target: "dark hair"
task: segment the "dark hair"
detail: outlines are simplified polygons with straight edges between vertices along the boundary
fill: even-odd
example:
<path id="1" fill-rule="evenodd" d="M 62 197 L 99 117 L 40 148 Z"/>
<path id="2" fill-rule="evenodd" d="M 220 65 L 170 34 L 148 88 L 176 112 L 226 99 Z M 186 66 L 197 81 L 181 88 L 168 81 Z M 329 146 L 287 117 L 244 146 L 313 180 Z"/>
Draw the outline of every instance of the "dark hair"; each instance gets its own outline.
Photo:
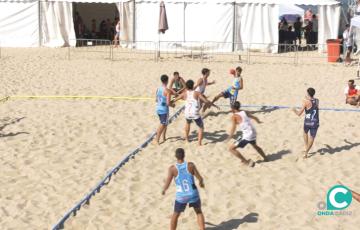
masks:
<path id="1" fill-rule="evenodd" d="M 178 160 L 183 160 L 185 156 L 185 152 L 183 148 L 177 148 L 175 152 L 175 156 L 177 159 Z"/>
<path id="2" fill-rule="evenodd" d="M 187 80 L 185 84 L 187 89 L 192 90 L 194 86 L 194 81 L 192 80 Z"/>
<path id="3" fill-rule="evenodd" d="M 354 84 L 354 80 L 352 79 L 348 81 L 352 84 Z"/>
<path id="4" fill-rule="evenodd" d="M 239 65 L 237 68 L 236 66 L 236 71 L 238 71 L 242 72 L 242 69 Z"/>
<path id="5" fill-rule="evenodd" d="M 172 74 L 175 75 L 179 75 L 179 72 L 176 71 Z"/>
<path id="6" fill-rule="evenodd" d="M 164 84 L 168 82 L 168 76 L 164 74 L 165 75 L 161 75 L 161 79 L 160 77 L 162 83 L 164 83 Z"/>
<path id="7" fill-rule="evenodd" d="M 235 101 L 231 106 L 231 108 L 236 110 L 240 110 L 241 104 L 239 101 Z"/>
<path id="8" fill-rule="evenodd" d="M 207 68 L 203 68 L 201 72 L 204 76 L 205 75 L 209 73 L 211 71 Z"/>
<path id="9" fill-rule="evenodd" d="M 312 97 L 314 96 L 316 91 L 315 90 L 314 88 L 309 88 L 308 87 L 307 92 L 311 98 Z"/>
<path id="10" fill-rule="evenodd" d="M 350 27 L 350 24 L 346 24 L 345 27 L 348 28 Z"/>
<path id="11" fill-rule="evenodd" d="M 312 18 L 316 18 L 317 17 L 316 14 L 313 14 Z"/>

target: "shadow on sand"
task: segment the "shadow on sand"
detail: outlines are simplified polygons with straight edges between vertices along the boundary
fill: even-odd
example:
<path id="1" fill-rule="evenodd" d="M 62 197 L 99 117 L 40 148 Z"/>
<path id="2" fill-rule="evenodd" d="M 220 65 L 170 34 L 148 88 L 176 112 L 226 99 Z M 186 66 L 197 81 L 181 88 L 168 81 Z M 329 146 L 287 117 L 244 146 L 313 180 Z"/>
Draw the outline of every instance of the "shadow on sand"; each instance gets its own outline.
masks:
<path id="1" fill-rule="evenodd" d="M 207 227 L 204 229 L 209 230 L 226 230 L 237 229 L 241 224 L 246 223 L 256 223 L 258 220 L 259 213 L 250 213 L 240 219 L 232 219 L 221 223 L 217 225 L 211 224 L 213 223 L 206 222 L 206 225 L 210 225 L 210 227 Z"/>
<path id="2" fill-rule="evenodd" d="M 1 133 L 1 131 L 7 127 L 7 126 L 18 123 L 19 122 L 24 119 L 26 118 L 24 117 L 20 117 L 22 118 L 17 118 L 11 121 L 9 121 L 6 123 L 0 125 L 0 138 L 16 136 L 22 134 L 30 134 L 26 132 L 21 132 L 11 133 L 13 132 L 8 133 L 4 134 L 6 133 Z"/>

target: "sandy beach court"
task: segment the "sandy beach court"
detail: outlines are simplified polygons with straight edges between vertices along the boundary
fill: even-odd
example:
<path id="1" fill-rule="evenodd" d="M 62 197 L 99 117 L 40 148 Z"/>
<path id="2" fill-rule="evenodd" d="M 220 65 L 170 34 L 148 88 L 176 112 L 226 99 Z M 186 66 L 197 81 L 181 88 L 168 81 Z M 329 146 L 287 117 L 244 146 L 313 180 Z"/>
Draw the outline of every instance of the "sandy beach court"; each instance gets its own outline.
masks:
<path id="1" fill-rule="evenodd" d="M 264 124 L 256 124 L 258 143 L 269 157 L 271 162 L 262 163 L 258 155 L 249 147 L 241 151 L 245 156 L 259 162 L 254 168 L 245 167 L 227 151 L 229 143 L 224 142 L 230 127 L 230 115 L 228 106 L 222 106 L 220 111 L 211 108 L 206 116 L 204 146 L 198 148 L 194 131 L 190 137 L 194 140 L 187 144 L 182 140 L 185 120 L 183 114 L 168 127 L 168 140 L 160 146 L 150 146 L 141 151 L 135 159 L 126 164 L 105 188 L 91 200 L 90 204 L 65 223 L 65 229 L 122 229 L 127 230 L 148 229 L 153 230 L 168 229 L 175 196 L 175 187 L 173 183 L 165 196 L 161 196 L 161 189 L 169 166 L 175 163 L 174 150 L 182 146 L 186 152 L 186 160 L 195 162 L 205 181 L 205 189 L 200 189 L 207 229 L 220 230 L 243 229 L 357 229 L 360 224 L 360 204 L 355 201 L 346 209 L 354 213 L 350 216 L 317 216 L 318 203 L 326 200 L 326 193 L 339 180 L 356 191 L 360 192 L 360 178 L 359 174 L 360 152 L 359 112 L 320 111 L 320 126 L 310 159 L 296 161 L 303 149 L 302 131 L 303 117 L 299 118 L 288 109 L 251 108 Z M 35 99 L 31 100 L 16 99 L 0 103 L 0 225 L 2 229 L 49 229 L 77 202 L 120 160 L 130 151 L 138 146 L 158 126 L 158 119 L 155 113 L 155 99 L 134 101 L 98 99 L 80 100 Z M 355 109 L 345 104 L 343 92 L 348 80 L 355 77 L 357 67 L 345 67 L 340 64 L 299 65 L 261 64 L 248 65 L 236 62 L 203 62 L 187 59 L 168 59 L 158 62 L 128 59 L 124 61 L 111 61 L 98 58 L 86 59 L 86 53 L 67 61 L 65 49 L 34 48 L 30 49 L 4 49 L 0 63 L 0 96 L 29 95 L 87 95 L 148 97 L 154 98 L 160 75 L 179 71 L 183 78 L 197 80 L 203 67 L 211 69 L 210 80 L 215 80 L 216 84 L 208 87 L 206 94 L 212 98 L 232 83 L 227 71 L 239 65 L 243 67 L 244 88 L 237 97 L 245 105 L 267 105 L 300 106 L 308 87 L 314 87 L 322 108 Z M 180 218 L 178 229 L 183 230 L 197 229 L 196 220 L 192 210 L 188 209 Z M 228 101 L 220 100 L 217 104 L 228 105 Z"/>

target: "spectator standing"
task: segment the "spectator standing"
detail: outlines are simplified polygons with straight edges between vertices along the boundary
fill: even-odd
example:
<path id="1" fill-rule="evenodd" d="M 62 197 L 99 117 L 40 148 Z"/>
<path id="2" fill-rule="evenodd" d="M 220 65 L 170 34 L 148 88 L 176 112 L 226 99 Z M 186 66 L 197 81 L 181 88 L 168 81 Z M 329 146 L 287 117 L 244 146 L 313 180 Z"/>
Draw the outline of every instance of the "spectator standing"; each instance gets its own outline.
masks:
<path id="1" fill-rule="evenodd" d="M 350 56 L 352 51 L 353 41 L 353 35 L 351 31 L 350 30 L 350 25 L 348 24 L 347 23 L 345 31 L 343 33 L 343 42 L 346 49 L 346 51 L 345 64 L 349 64 L 351 63 L 351 59 Z"/>

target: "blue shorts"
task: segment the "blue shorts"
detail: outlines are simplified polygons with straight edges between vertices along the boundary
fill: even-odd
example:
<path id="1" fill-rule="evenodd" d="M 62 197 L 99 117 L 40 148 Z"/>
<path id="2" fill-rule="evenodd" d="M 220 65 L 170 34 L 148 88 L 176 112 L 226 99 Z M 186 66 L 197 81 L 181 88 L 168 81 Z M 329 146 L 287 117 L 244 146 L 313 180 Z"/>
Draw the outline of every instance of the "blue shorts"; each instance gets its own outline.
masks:
<path id="1" fill-rule="evenodd" d="M 304 131 L 307 135 L 308 134 L 310 130 L 310 133 L 311 137 L 315 138 L 317 133 L 317 131 L 319 127 L 320 126 L 312 127 L 304 126 Z"/>
<path id="2" fill-rule="evenodd" d="M 174 210 L 174 212 L 179 213 L 184 212 L 185 209 L 187 205 L 187 203 L 181 203 L 177 201 L 175 201 Z M 189 207 L 193 207 L 193 208 L 197 209 L 201 208 L 201 202 L 200 197 L 196 202 L 190 203 L 189 202 Z"/>
<path id="3" fill-rule="evenodd" d="M 232 89 L 228 89 L 222 92 L 222 93 L 224 97 L 225 98 L 229 98 L 230 100 L 230 104 L 232 105 L 237 99 L 238 92 L 237 91 L 233 94 L 230 93 L 230 90 Z"/>
<path id="4" fill-rule="evenodd" d="M 201 118 L 193 119 L 186 119 L 187 123 L 189 124 L 193 121 L 195 121 L 196 125 L 200 128 L 202 128 L 200 129 L 204 128 L 204 126 L 202 118 L 200 117 Z"/>
<path id="5" fill-rule="evenodd" d="M 237 148 L 243 148 L 248 144 L 256 144 L 256 140 L 249 141 L 241 138 L 241 137 L 235 141 L 234 144 Z"/>
<path id="6" fill-rule="evenodd" d="M 169 118 L 168 114 L 169 116 L 168 112 L 167 114 L 158 114 L 160 122 L 160 124 L 164 125 L 168 125 L 168 116 Z"/>

